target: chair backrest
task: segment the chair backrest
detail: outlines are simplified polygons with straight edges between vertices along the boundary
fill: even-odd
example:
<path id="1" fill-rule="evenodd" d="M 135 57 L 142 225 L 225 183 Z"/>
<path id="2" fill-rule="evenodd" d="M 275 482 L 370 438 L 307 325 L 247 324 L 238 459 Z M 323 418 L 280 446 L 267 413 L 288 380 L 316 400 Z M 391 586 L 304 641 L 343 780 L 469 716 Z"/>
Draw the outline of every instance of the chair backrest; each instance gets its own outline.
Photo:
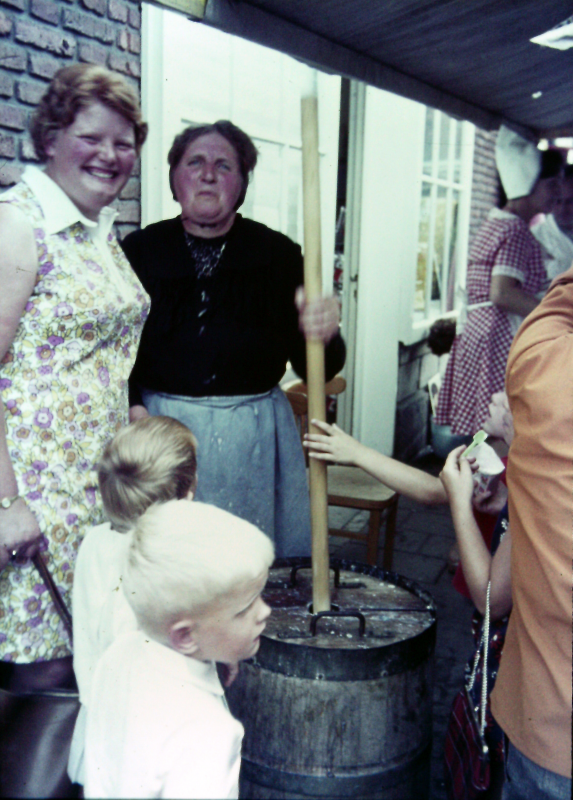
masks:
<path id="1" fill-rule="evenodd" d="M 282 387 L 291 405 L 296 420 L 302 444 L 304 436 L 308 431 L 308 392 L 306 384 L 302 380 L 298 379 L 285 383 Z M 346 387 L 346 380 L 341 375 L 337 375 L 330 381 L 325 384 L 325 396 L 337 395 L 343 392 Z M 308 466 L 308 452 L 304 447 L 305 460 Z"/>

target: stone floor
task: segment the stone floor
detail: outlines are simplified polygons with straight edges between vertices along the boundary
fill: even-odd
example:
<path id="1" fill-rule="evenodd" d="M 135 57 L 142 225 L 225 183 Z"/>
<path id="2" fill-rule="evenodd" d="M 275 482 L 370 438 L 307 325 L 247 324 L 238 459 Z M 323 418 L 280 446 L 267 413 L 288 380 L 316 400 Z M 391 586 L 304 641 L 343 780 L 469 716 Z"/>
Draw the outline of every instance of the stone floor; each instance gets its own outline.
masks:
<path id="1" fill-rule="evenodd" d="M 451 705 L 454 697 L 461 686 L 464 666 L 473 649 L 470 628 L 473 606 L 452 587 L 452 577 L 447 568 L 448 553 L 455 540 L 455 536 L 448 506 L 423 506 L 402 496 L 399 501 L 394 554 L 392 569 L 405 577 L 415 580 L 432 595 L 436 603 L 438 615 L 433 713 L 432 770 L 430 800 L 446 800 L 442 776 L 443 743 Z M 330 507 L 329 512 L 331 526 L 358 532 L 366 532 L 369 512 Z M 331 556 L 358 561 L 366 561 L 366 544 L 342 537 L 330 537 Z M 418 461 L 415 465 L 437 476 L 442 463 L 432 454 Z M 384 538 L 380 535 L 379 565 L 382 566 L 382 549 Z"/>

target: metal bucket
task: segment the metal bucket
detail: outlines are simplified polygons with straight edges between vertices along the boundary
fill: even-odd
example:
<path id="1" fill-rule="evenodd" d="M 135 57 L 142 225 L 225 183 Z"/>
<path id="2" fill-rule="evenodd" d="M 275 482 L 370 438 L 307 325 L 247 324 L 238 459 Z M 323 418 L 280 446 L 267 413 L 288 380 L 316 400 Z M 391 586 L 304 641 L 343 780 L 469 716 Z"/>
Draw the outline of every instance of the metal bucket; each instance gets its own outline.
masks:
<path id="1" fill-rule="evenodd" d="M 283 559 L 274 565 L 263 597 L 274 608 L 256 657 L 241 666 L 239 677 L 227 693 L 231 711 L 245 726 L 240 796 L 244 798 L 354 798 L 396 800 L 422 800 L 429 797 L 432 718 L 433 659 L 436 631 L 436 612 L 432 597 L 415 583 L 396 574 L 362 564 L 331 560 L 334 576 L 331 596 L 334 615 L 312 615 L 311 559 Z"/>

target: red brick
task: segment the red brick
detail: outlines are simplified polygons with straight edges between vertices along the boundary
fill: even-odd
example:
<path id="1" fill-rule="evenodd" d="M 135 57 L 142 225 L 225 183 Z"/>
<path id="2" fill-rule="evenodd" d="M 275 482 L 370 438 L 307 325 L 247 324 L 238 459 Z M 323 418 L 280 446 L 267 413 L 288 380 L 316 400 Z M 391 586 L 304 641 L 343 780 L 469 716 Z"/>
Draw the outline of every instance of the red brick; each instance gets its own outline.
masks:
<path id="1" fill-rule="evenodd" d="M 123 29 L 118 32 L 117 39 L 117 46 L 124 51 L 128 49 L 129 42 L 128 41 L 128 34 L 127 30 Z"/>
<path id="2" fill-rule="evenodd" d="M 125 23 L 128 21 L 128 9 L 125 3 L 120 2 L 120 0 L 109 0 L 108 11 L 109 18 L 120 22 Z"/>
<path id="3" fill-rule="evenodd" d="M 20 101 L 27 104 L 36 106 L 46 91 L 46 84 L 41 82 L 19 81 L 17 84 L 17 96 Z"/>
<path id="4" fill-rule="evenodd" d="M 11 105 L 5 104 L 0 107 L 0 127 L 2 127 L 20 131 L 26 129 L 27 115 L 25 109 Z"/>
<path id="5" fill-rule="evenodd" d="M 85 62 L 105 66 L 107 62 L 108 51 L 107 48 L 95 44 L 90 42 L 81 42 L 79 46 L 79 60 Z"/>
<path id="6" fill-rule="evenodd" d="M 130 26 L 134 28 L 139 30 L 141 27 L 141 14 L 139 8 L 130 7 L 128 13 L 128 21 Z"/>
<path id="7" fill-rule="evenodd" d="M 64 9 L 63 14 L 63 28 L 75 31 L 91 38 L 94 38 L 109 44 L 113 43 L 115 39 L 115 27 L 111 24 L 107 23 L 102 20 L 96 19 L 93 16 L 79 12 L 74 9 Z"/>
<path id="8" fill-rule="evenodd" d="M 76 44 L 75 39 L 71 36 L 63 34 L 59 31 L 50 29 L 21 19 L 16 21 L 15 39 L 24 44 L 30 44 L 40 49 L 48 51 L 58 56 L 71 57 L 75 54 Z"/>
<path id="9" fill-rule="evenodd" d="M 140 77 L 141 72 L 139 61 L 120 54 L 112 53 L 109 58 L 109 67 L 113 70 L 135 77 Z"/>
<path id="10" fill-rule="evenodd" d="M 130 31 L 128 35 L 129 43 L 129 48 L 130 52 L 136 54 L 140 54 L 141 50 L 141 39 L 139 34 Z"/>
<path id="11" fill-rule="evenodd" d="M 119 212 L 116 220 L 116 224 L 123 223 L 127 223 L 138 224 L 140 221 L 140 203 L 136 201 L 120 201 L 117 206 Z"/>
<path id="12" fill-rule="evenodd" d="M 4 136 L 0 133 L 0 156 L 12 159 L 16 157 L 16 149 L 14 137 L 10 136 Z"/>
<path id="13" fill-rule="evenodd" d="M 135 199 L 139 200 L 140 196 L 141 189 L 140 182 L 137 178 L 131 178 L 126 185 L 120 194 L 120 200 L 131 200 Z"/>
<path id="14" fill-rule="evenodd" d="M 0 96 L 7 97 L 12 97 L 14 93 L 14 81 L 10 75 L 2 72 L 0 72 Z"/>
<path id="15" fill-rule="evenodd" d="M 9 6 L 18 10 L 24 10 L 26 6 L 26 0 L 0 0 L 3 5 Z"/>
<path id="16" fill-rule="evenodd" d="M 32 0 L 30 10 L 31 15 L 54 25 L 58 25 L 60 14 L 60 7 L 58 3 L 51 0 Z"/>
<path id="17" fill-rule="evenodd" d="M 37 162 L 40 160 L 37 155 L 33 144 L 30 138 L 26 137 L 25 139 L 20 142 L 20 158 L 24 161 L 32 161 Z"/>
<path id="18" fill-rule="evenodd" d="M 104 16 L 106 12 L 107 0 L 81 0 L 81 5 L 89 11 L 92 11 L 101 16 Z"/>
<path id="19" fill-rule="evenodd" d="M 12 19 L 8 18 L 6 14 L 0 11 L 0 36 L 4 36 L 10 33 L 12 29 Z"/>
<path id="20" fill-rule="evenodd" d="M 40 53 L 30 52 L 30 66 L 29 70 L 31 75 L 48 79 L 51 79 L 62 65 L 57 59 Z"/>
<path id="21" fill-rule="evenodd" d="M 10 70 L 17 71 L 25 71 L 27 64 L 27 55 L 24 48 L 17 47 L 6 42 L 0 42 L 0 67 Z"/>
<path id="22" fill-rule="evenodd" d="M 15 164 L 0 164 L 0 186 L 6 187 L 14 185 L 19 181 L 23 168 Z"/>

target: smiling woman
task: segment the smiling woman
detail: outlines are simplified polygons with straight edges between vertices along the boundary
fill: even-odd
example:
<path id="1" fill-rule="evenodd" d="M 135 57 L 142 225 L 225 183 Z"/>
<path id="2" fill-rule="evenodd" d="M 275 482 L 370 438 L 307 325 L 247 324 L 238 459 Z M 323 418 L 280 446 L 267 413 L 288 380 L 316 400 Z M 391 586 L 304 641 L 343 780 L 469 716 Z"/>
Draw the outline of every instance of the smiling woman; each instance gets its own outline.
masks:
<path id="1" fill-rule="evenodd" d="M 20 183 L 0 197 L 0 394 L 0 613 L 0 687 L 34 692 L 38 684 L 52 689 L 73 682 L 70 642 L 48 593 L 29 559 L 39 550 L 65 603 L 70 604 L 76 552 L 87 528 L 104 521 L 95 468 L 106 443 L 128 419 L 127 383 L 150 302 L 124 256 L 111 229 L 116 212 L 107 205 L 117 197 L 128 179 L 148 128 L 141 118 L 137 96 L 120 77 L 98 66 L 79 64 L 58 71 L 34 115 L 31 133 L 39 160 L 46 162 L 45 170 L 28 166 Z"/>
<path id="2" fill-rule="evenodd" d="M 67 195 L 87 218 L 97 222 L 101 210 L 118 196 L 131 174 L 136 158 L 135 136 L 132 124 L 123 116 L 98 101 L 78 113 L 73 123 L 68 127 L 57 132 L 46 148 L 49 160 L 45 172 Z"/>

